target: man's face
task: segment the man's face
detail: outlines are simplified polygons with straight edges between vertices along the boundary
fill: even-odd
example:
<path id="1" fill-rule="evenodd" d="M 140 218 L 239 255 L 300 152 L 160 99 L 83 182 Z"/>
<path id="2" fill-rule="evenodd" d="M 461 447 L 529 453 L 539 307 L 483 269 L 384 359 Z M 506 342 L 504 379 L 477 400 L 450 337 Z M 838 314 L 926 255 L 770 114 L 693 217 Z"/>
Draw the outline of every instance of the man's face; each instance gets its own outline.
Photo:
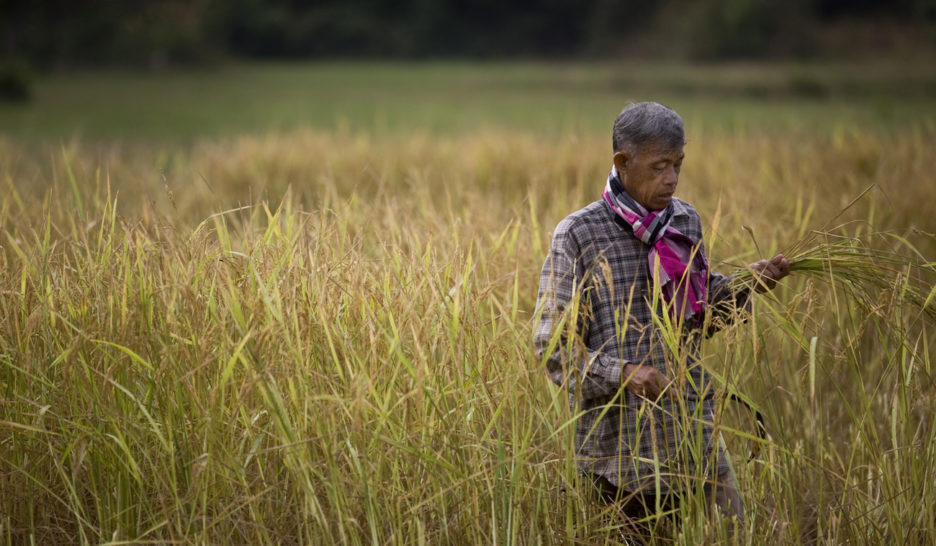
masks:
<path id="1" fill-rule="evenodd" d="M 681 166 L 684 157 L 683 146 L 676 149 L 666 149 L 660 146 L 651 144 L 643 146 L 635 155 L 623 150 L 614 155 L 614 162 L 625 189 L 636 201 L 651 211 L 660 210 L 668 206 L 676 189 Z"/>

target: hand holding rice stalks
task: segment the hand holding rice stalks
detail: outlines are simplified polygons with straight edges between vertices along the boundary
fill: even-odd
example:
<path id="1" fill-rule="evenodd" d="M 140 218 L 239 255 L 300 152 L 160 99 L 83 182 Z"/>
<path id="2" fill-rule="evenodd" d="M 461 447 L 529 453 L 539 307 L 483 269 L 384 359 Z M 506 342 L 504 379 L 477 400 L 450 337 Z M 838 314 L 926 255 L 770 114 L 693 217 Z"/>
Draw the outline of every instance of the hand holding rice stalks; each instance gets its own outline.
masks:
<path id="1" fill-rule="evenodd" d="M 862 236 L 846 236 L 846 224 L 833 225 L 835 221 L 872 187 L 869 187 L 823 227 L 812 231 L 769 261 L 776 264 L 781 257 L 786 267 L 781 269 L 764 267 L 768 260 L 761 260 L 741 269 L 732 277 L 731 286 L 735 291 L 752 290 L 763 292 L 772 288 L 776 282 L 771 276 L 781 280 L 789 271 L 825 282 L 834 292 L 846 295 L 847 303 L 842 307 L 858 310 L 874 320 L 904 348 L 916 353 L 916 344 L 909 332 L 918 330 L 904 321 L 924 325 L 936 318 L 936 261 L 929 260 L 906 238 L 893 232 L 872 232 Z M 756 457 L 760 443 L 770 442 L 762 409 L 727 380 L 710 370 L 711 375 L 720 380 L 729 396 L 751 410 L 757 420 L 757 433 L 761 441 L 756 443 L 749 459 Z M 814 397 L 816 336 L 811 343 L 803 346 L 810 354 L 810 398 Z M 785 330 L 795 333 L 801 342 L 806 341 L 795 320 L 788 320 Z M 936 243 L 936 235 L 915 230 L 914 235 L 930 239 L 929 243 Z M 751 237 L 759 255 L 763 255 L 756 242 L 751 227 L 741 226 Z"/>
<path id="2" fill-rule="evenodd" d="M 853 298 L 853 302 L 867 309 L 874 307 L 880 300 L 881 294 L 888 294 L 902 303 L 917 309 L 929 319 L 936 319 L 936 307 L 932 304 L 936 296 L 936 262 L 928 261 L 906 238 L 894 233 L 882 232 L 863 237 L 849 237 L 832 233 L 827 226 L 869 191 L 869 187 L 820 230 L 815 230 L 783 252 L 789 263 L 789 271 L 811 276 L 825 282 L 834 288 L 840 288 Z M 762 286 L 770 281 L 749 267 L 736 273 L 733 279 L 733 286 L 738 289 Z"/>

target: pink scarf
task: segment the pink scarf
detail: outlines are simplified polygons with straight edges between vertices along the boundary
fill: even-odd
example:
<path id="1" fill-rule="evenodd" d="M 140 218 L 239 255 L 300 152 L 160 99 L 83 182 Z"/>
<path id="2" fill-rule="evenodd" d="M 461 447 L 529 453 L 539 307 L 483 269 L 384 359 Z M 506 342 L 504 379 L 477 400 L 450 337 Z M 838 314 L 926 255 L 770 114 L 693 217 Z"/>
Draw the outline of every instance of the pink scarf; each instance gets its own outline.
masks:
<path id="1" fill-rule="evenodd" d="M 651 247 L 648 258 L 651 275 L 662 290 L 663 300 L 671 310 L 671 316 L 676 322 L 681 315 L 687 325 L 701 325 L 706 299 L 709 265 L 692 240 L 670 225 L 673 217 L 673 206 L 672 201 L 664 210 L 649 212 L 626 192 L 618 176 L 616 169 L 612 167 L 603 195 L 606 204 L 633 229 L 634 236 Z M 659 259 L 659 267 L 654 266 Z"/>

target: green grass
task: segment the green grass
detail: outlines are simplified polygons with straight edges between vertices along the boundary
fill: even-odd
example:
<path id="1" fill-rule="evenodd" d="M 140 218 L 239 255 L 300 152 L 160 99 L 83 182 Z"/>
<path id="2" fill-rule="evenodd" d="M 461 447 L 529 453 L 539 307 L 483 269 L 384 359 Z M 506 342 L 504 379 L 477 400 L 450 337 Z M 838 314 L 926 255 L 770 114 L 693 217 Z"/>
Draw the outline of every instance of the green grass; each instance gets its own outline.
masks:
<path id="1" fill-rule="evenodd" d="M 486 128 L 532 129 L 557 136 L 573 132 L 606 131 L 609 117 L 629 100 L 659 99 L 673 106 L 695 127 L 776 131 L 785 129 L 826 130 L 832 126 L 931 124 L 935 113 L 930 98 L 936 88 L 936 70 L 925 64 L 742 64 L 707 66 L 642 63 L 397 63 L 385 64 L 361 62 L 240 65 L 149 73 L 101 71 L 52 74 L 39 80 L 34 101 L 26 105 L 0 105 L 0 135 L 26 140 L 138 140 L 174 143 L 205 137 L 305 128 L 393 133 L 401 131 L 465 132 Z"/>
<path id="2" fill-rule="evenodd" d="M 85 113 L 35 126 L 31 137 L 14 134 L 0 145 L 0 508 L 0 541 L 10 543 L 613 544 L 623 523 L 575 484 L 567 394 L 550 384 L 530 345 L 539 272 L 552 227 L 569 212 L 598 198 L 608 166 L 608 138 L 594 101 L 595 129 L 580 120 L 552 127 L 538 115 L 545 104 L 566 105 L 567 94 L 542 90 L 515 127 L 496 116 L 496 105 L 463 88 L 468 110 L 438 94 L 438 126 L 422 127 L 401 109 L 386 130 L 374 127 L 367 111 L 340 131 L 310 129 L 304 116 L 292 131 L 271 131 L 235 107 L 230 126 L 194 124 L 190 133 L 165 116 L 139 126 L 115 114 L 110 129 L 59 145 L 57 133 L 155 76 L 77 75 L 61 77 L 85 91 Z M 931 319 L 910 289 L 932 302 L 936 223 L 924 206 L 936 200 L 928 160 L 936 132 L 924 113 L 910 121 L 916 99 L 890 102 L 907 120 L 888 119 L 854 109 L 874 99 L 854 95 L 842 105 L 828 99 L 725 97 L 714 92 L 687 115 L 690 142 L 678 192 L 702 213 L 712 265 L 724 273 L 807 238 L 798 253 L 819 260 L 755 302 L 753 316 L 704 343 L 703 362 L 763 407 L 771 440 L 758 443 L 750 417 L 734 404 L 721 405 L 719 426 L 733 455 L 749 517 L 747 531 L 729 538 L 726 521 L 707 517 L 697 502 L 681 506 L 682 526 L 661 528 L 654 543 L 860 544 L 926 544 L 935 533 L 936 444 Z M 818 252 L 826 235 L 807 241 L 815 227 L 890 261 L 871 282 L 854 287 L 846 282 L 872 270 L 864 259 Z M 441 90 L 473 68 L 374 67 L 399 90 L 413 84 L 414 70 Z M 195 78 L 231 101 L 224 75 L 177 74 L 161 84 L 184 90 Z M 535 82 L 554 67 L 502 65 L 500 81 Z M 720 115 L 735 105 L 745 108 L 777 123 L 762 131 Z M 369 80 L 345 65 L 332 65 L 334 92 Z M 273 88 L 297 67 L 247 67 L 272 77 L 251 86 Z M 136 107 L 158 109 L 164 88 L 137 95 Z M 876 187 L 829 227 L 823 225 L 873 182 Z M 207 104 L 209 95 L 182 92 L 172 104 Z M 684 77 L 716 82 L 727 75 L 692 69 Z M 594 68 L 566 67 L 592 88 Z M 229 131 L 261 134 L 206 138 Z"/>

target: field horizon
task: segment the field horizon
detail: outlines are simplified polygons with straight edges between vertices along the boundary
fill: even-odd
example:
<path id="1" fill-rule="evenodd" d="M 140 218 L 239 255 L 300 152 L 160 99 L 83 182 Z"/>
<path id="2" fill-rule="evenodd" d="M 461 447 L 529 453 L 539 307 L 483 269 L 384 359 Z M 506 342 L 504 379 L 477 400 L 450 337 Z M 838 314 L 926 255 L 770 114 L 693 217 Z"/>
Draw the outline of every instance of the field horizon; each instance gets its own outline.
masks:
<path id="1" fill-rule="evenodd" d="M 936 113 L 931 97 L 936 89 L 936 67 L 920 60 L 881 60 L 845 62 L 737 62 L 703 63 L 631 61 L 610 62 L 534 61 L 311 62 L 231 63 L 213 67 L 175 68 L 160 71 L 82 70 L 52 72 L 37 79 L 34 99 L 26 103 L 0 103 L 0 136 L 24 143 L 116 142 L 188 146 L 199 140 L 303 130 L 366 132 L 378 136 L 422 131 L 440 135 L 489 130 L 531 130 L 558 138 L 568 133 L 606 132 L 615 114 L 630 101 L 655 100 L 676 108 L 691 128 L 776 132 L 931 125 Z"/>

